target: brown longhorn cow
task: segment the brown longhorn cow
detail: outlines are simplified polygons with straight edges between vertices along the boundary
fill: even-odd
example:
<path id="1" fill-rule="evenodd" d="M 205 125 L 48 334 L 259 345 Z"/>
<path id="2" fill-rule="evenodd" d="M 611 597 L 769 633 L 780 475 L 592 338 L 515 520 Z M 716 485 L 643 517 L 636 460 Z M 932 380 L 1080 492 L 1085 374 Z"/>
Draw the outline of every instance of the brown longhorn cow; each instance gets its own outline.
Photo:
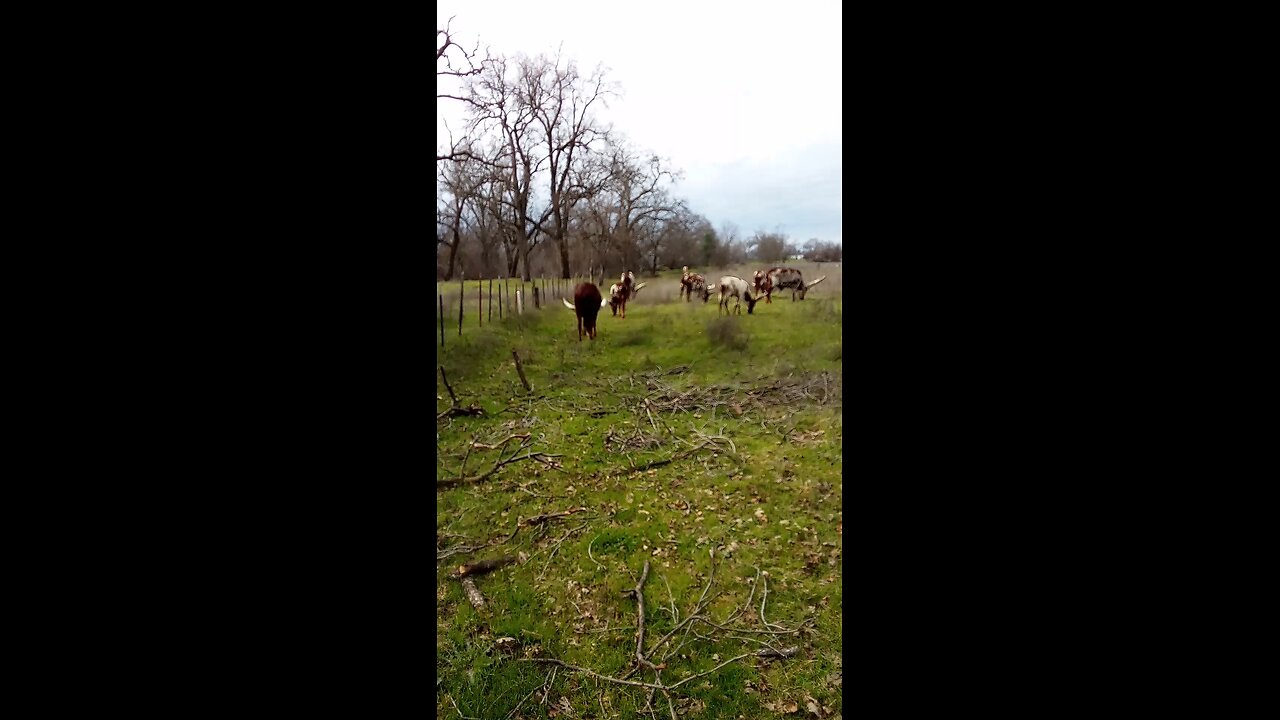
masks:
<path id="1" fill-rule="evenodd" d="M 597 317 L 601 310 L 608 302 L 603 300 L 598 287 L 594 283 L 586 282 L 578 285 L 575 290 L 573 305 L 566 299 L 561 298 L 566 307 L 575 311 L 577 318 L 579 342 L 585 333 L 591 340 L 595 339 L 597 332 Z"/>

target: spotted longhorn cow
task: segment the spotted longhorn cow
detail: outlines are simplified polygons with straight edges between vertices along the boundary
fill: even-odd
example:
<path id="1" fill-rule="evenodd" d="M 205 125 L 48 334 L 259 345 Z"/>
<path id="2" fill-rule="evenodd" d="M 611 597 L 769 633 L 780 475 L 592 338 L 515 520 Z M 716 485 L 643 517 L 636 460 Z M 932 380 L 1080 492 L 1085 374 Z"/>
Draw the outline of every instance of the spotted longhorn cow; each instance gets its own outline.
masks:
<path id="1" fill-rule="evenodd" d="M 680 292 L 681 296 L 685 298 L 687 302 L 690 301 L 695 293 L 701 294 L 705 304 L 712 292 L 708 289 L 705 278 L 702 275 L 688 272 L 688 268 L 686 265 L 681 280 L 681 287 Z"/>
<path id="2" fill-rule="evenodd" d="M 611 308 L 614 317 L 619 315 L 625 319 L 626 304 L 632 298 L 648 283 L 634 284 L 634 273 L 625 270 L 620 277 L 620 282 L 610 286 L 610 296 L 607 303 Z"/>
<path id="3" fill-rule="evenodd" d="M 726 314 L 729 314 L 728 303 L 731 298 L 735 301 L 734 312 L 741 314 L 740 300 L 746 300 L 748 305 L 748 314 L 753 314 L 754 307 L 759 299 L 759 295 L 754 293 L 751 284 L 741 278 L 734 276 L 723 276 L 716 287 L 719 293 L 720 299 L 718 309 L 723 308 Z"/>
<path id="4" fill-rule="evenodd" d="M 824 276 L 806 285 L 802 277 L 802 273 L 798 269 L 786 267 L 774 267 L 767 271 L 757 270 L 754 274 L 753 288 L 757 295 L 763 295 L 767 304 L 771 304 L 771 294 L 776 289 L 791 289 L 794 302 L 798 291 L 800 300 L 804 300 L 807 290 L 826 279 Z"/>

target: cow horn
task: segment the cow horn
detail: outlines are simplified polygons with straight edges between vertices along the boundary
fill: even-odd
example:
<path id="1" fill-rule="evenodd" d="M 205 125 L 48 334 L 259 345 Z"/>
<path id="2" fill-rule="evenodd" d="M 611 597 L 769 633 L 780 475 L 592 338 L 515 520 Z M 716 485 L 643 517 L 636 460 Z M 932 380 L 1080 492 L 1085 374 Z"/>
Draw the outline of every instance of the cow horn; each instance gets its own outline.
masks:
<path id="1" fill-rule="evenodd" d="M 827 276 L 822 276 L 822 277 L 812 282 L 807 284 L 807 287 L 811 287 L 810 288 L 819 283 L 827 278 Z"/>
<path id="2" fill-rule="evenodd" d="M 633 289 L 633 294 L 639 292 L 639 290 L 646 286 L 648 282 L 643 282 L 636 285 Z"/>
<path id="3" fill-rule="evenodd" d="M 601 308 L 605 307 L 609 305 L 609 299 L 602 299 L 601 304 Z"/>
<path id="4" fill-rule="evenodd" d="M 572 310 L 576 310 L 576 307 L 572 304 L 566 299 L 562 297 L 562 301 L 566 307 Z"/>

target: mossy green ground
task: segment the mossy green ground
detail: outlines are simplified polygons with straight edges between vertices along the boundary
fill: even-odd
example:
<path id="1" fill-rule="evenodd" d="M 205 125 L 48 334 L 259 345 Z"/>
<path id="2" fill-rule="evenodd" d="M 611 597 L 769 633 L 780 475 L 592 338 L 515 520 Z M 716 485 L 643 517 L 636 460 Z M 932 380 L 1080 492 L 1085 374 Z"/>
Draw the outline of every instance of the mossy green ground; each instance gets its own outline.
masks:
<path id="1" fill-rule="evenodd" d="M 621 678 L 634 667 L 636 601 L 625 592 L 636 585 L 646 560 L 652 564 L 645 589 L 646 650 L 692 611 L 716 562 L 707 617 L 717 624 L 741 608 L 729 631 L 693 624 L 706 639 L 679 633 L 651 659 L 683 643 L 661 672 L 664 685 L 711 669 L 730 657 L 772 646 L 800 650 L 789 659 L 746 657 L 670 692 L 678 716 L 757 719 L 795 712 L 833 718 L 841 714 L 841 625 L 842 303 L 838 283 L 816 287 L 804 302 L 792 302 L 789 293 L 738 317 L 718 318 L 716 301 L 685 303 L 674 297 L 678 273 L 651 281 L 622 319 L 602 310 L 596 341 L 578 340 L 573 311 L 556 304 L 478 326 L 470 315 L 459 338 L 455 304 L 440 361 L 461 405 L 483 407 L 484 415 L 437 419 L 437 482 L 465 475 L 475 476 L 494 466 L 498 451 L 467 446 L 528 433 L 528 451 L 557 455 L 558 470 L 531 460 L 513 462 L 482 482 L 437 490 L 437 716 L 441 718 L 648 717 L 645 691 L 520 658 L 553 658 Z M 451 575 L 460 564 L 506 555 L 518 561 L 474 580 L 489 605 L 477 612 Z M 767 579 L 766 620 L 798 633 L 767 636 L 759 613 Z M 521 518 L 570 511 L 574 513 L 519 530 L 505 543 Z M 436 369 L 437 414 L 449 409 L 450 397 Z M 511 352 L 518 352 L 534 392 L 523 391 Z M 652 700 L 660 718 L 670 714 L 660 692 Z M 645 669 L 629 678 L 653 683 L 654 673 Z M 638 472 L 631 468 L 675 457 L 671 462 Z M 488 543 L 492 545 L 469 553 L 454 550 Z"/>

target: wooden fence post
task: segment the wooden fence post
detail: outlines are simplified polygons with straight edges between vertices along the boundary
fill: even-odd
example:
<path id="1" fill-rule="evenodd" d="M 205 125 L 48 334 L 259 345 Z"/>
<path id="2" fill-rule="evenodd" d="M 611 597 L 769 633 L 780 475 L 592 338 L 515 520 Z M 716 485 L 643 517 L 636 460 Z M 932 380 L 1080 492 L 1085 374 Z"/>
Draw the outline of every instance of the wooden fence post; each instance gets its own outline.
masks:
<path id="1" fill-rule="evenodd" d="M 465 299 L 464 295 L 465 289 L 463 277 L 460 272 L 460 300 L 458 326 L 458 335 L 461 336 L 463 327 L 463 307 L 465 304 Z"/>
<path id="2" fill-rule="evenodd" d="M 444 313 L 444 312 L 442 294 L 438 295 L 439 301 L 439 318 L 441 341 L 441 349 L 443 350 L 445 347 Z"/>
<path id="3" fill-rule="evenodd" d="M 483 327 L 483 286 L 481 282 L 478 282 L 477 295 L 477 300 L 478 306 L 477 310 L 478 314 L 478 326 Z"/>
<path id="4" fill-rule="evenodd" d="M 491 277 L 489 280 L 489 292 L 488 319 L 491 324 L 492 321 L 493 299 L 493 280 Z"/>

